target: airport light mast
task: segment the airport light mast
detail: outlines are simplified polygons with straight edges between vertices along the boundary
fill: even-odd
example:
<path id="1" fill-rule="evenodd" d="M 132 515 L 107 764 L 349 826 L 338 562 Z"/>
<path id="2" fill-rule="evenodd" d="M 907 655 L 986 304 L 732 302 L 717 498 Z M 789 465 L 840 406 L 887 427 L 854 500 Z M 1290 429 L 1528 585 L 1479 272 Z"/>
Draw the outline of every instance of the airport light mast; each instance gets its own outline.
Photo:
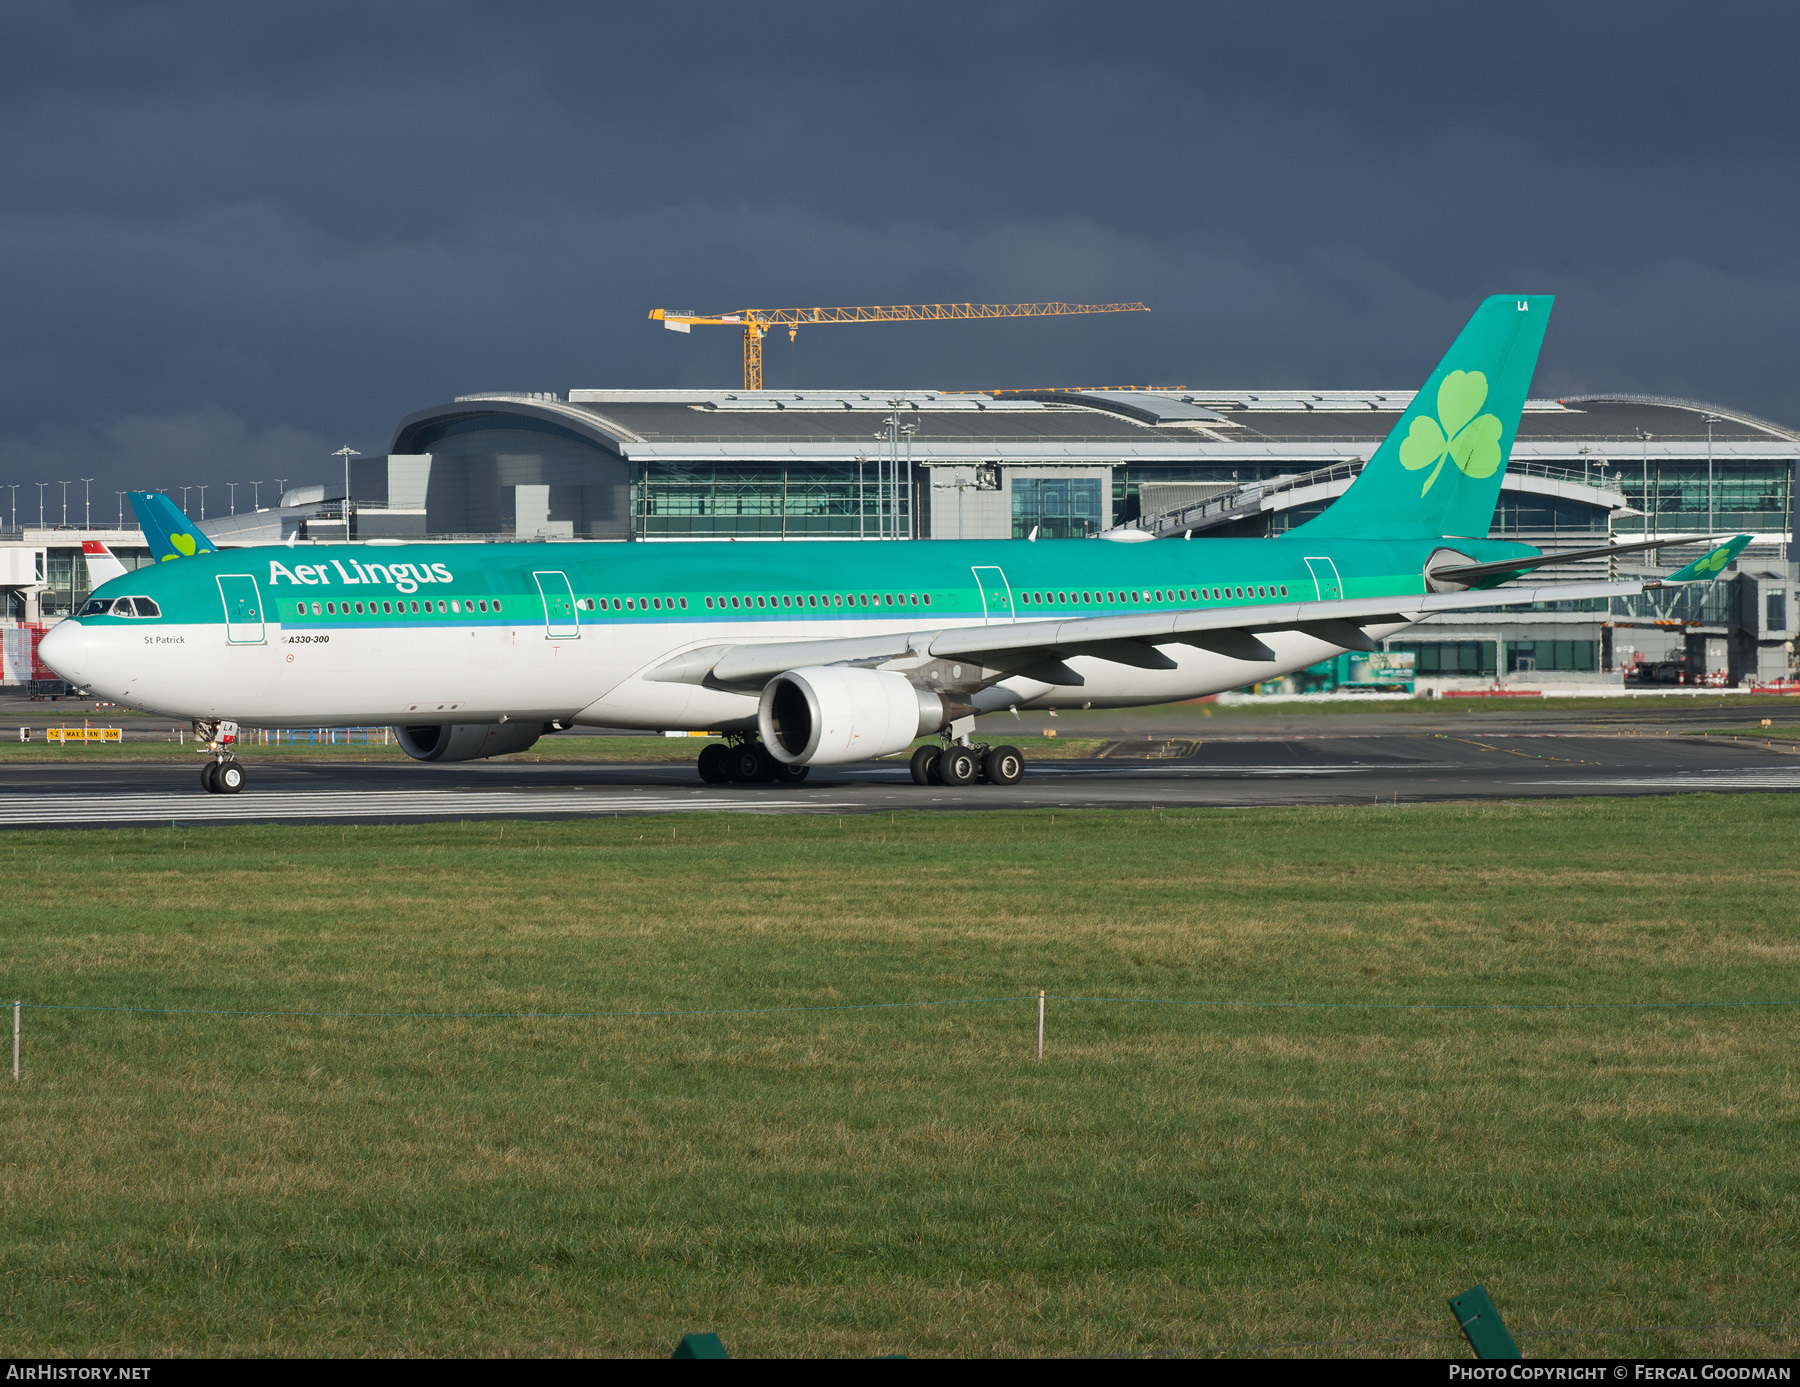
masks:
<path id="1" fill-rule="evenodd" d="M 361 454 L 357 451 L 346 445 L 333 453 L 343 458 L 344 470 L 344 497 L 341 508 L 345 532 L 345 543 L 350 542 L 351 536 L 350 459 Z"/>
<path id="2" fill-rule="evenodd" d="M 763 389 L 763 337 L 773 327 L 786 327 L 792 341 L 800 326 L 841 323 L 1011 318 L 1150 311 L 1144 303 L 1078 304 L 1055 302 L 1013 304 L 943 304 L 767 309 L 745 309 L 717 314 L 695 314 L 653 308 L 648 316 L 673 331 L 688 332 L 693 325 L 739 326 L 743 334 L 744 390 Z"/>

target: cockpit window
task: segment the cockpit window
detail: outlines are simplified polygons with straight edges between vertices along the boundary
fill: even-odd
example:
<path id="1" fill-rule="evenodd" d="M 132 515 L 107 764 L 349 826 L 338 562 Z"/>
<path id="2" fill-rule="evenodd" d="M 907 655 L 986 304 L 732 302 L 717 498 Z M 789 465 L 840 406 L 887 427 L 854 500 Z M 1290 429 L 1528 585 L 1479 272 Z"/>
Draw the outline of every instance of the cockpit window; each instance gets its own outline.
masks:
<path id="1" fill-rule="evenodd" d="M 161 614 L 158 604 L 146 597 L 122 597 L 114 599 L 88 599 L 77 612 L 78 617 L 109 615 L 117 617 L 142 618 L 159 618 Z"/>

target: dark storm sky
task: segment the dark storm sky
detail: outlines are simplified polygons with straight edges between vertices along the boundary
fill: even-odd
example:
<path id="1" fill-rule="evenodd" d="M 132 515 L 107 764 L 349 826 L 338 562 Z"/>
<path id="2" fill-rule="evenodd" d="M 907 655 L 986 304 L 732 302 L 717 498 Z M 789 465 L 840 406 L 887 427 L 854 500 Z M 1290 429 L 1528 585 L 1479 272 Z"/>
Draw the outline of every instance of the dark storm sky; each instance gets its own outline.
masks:
<path id="1" fill-rule="evenodd" d="M 1800 424 L 1800 121 L 1794 76 L 1800 9 L 1790 4 L 846 5 L 326 4 L 304 5 L 9 5 L 0 17 L 0 479 L 36 521 L 36 481 L 88 476 L 113 514 L 112 488 L 260 479 L 321 480 L 341 443 L 379 453 L 401 415 L 473 390 L 599 386 L 729 386 L 739 379 L 738 339 L 727 329 L 672 335 L 644 321 L 648 309 L 892 302 L 1144 299 L 1154 314 L 1019 322 L 824 328 L 770 340 L 770 386 L 1140 384 L 1413 388 L 1484 293 L 1531 290 L 1560 296 L 1535 388 L 1542 395 L 1606 388 L 1694 395 Z"/>

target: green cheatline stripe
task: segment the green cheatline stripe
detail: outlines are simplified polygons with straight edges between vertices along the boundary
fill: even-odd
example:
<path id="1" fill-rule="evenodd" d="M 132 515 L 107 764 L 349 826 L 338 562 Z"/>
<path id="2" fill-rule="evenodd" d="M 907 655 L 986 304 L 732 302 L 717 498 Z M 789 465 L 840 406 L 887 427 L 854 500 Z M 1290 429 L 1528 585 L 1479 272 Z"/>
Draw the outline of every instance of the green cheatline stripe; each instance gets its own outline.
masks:
<path id="1" fill-rule="evenodd" d="M 578 1019 L 742 1015 L 975 1005 L 1038 1000 L 1034 993 L 1010 996 L 848 1004 L 692 1009 L 535 1012 L 391 1012 L 213 1009 L 16 1002 L 18 1006 L 32 1009 L 186 1015 L 343 1018 L 348 1019 Z M 1686 1009 L 1800 1005 L 1800 999 L 1705 1001 L 1491 1003 L 1428 1003 L 1240 1001 L 1089 996 L 1046 994 L 1046 1001 L 1138 1004 L 1233 1008 L 1422 1010 L 1487 1010 Z"/>

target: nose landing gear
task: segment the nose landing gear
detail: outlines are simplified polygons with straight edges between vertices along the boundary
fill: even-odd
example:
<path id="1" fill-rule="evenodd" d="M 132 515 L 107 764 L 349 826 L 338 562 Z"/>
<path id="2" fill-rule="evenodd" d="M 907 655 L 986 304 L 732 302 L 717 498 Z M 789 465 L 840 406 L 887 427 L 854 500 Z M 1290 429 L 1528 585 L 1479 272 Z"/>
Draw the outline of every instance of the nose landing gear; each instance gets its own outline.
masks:
<path id="1" fill-rule="evenodd" d="M 244 767 L 234 758 L 220 760 L 209 760 L 204 766 L 202 772 L 202 785 L 209 793 L 224 794 L 234 794 L 241 791 L 245 782 Z"/>
<path id="2" fill-rule="evenodd" d="M 229 721 L 197 721 L 192 725 L 195 739 L 208 759 L 202 769 L 201 780 L 203 789 L 212 794 L 236 794 L 242 790 L 246 779 L 244 768 L 236 758 L 233 750 L 239 731 L 238 723 Z"/>

